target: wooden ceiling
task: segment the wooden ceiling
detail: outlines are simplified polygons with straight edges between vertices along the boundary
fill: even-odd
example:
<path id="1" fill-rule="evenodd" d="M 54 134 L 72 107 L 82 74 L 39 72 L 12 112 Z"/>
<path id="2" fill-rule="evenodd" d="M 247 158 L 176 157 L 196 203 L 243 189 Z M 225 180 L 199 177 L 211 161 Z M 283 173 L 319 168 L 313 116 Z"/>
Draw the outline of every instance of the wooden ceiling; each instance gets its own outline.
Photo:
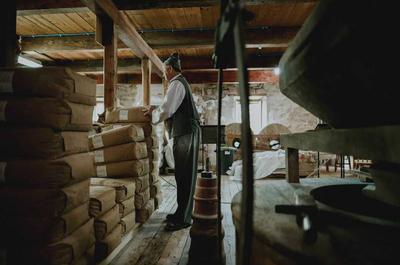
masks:
<path id="1" fill-rule="evenodd" d="M 138 30 L 161 29 L 169 29 L 174 30 L 192 28 L 215 28 L 219 15 L 219 9 L 217 5 L 210 7 L 174 8 L 139 10 L 121 11 L 126 13 Z M 95 15 L 89 11 L 81 13 L 82 9 L 62 9 L 62 13 L 58 13 L 46 14 L 46 12 L 33 12 L 29 15 L 19 15 L 17 21 L 17 34 L 22 35 L 49 34 L 68 33 L 94 32 L 95 24 Z M 248 24 L 249 27 L 258 27 L 262 26 L 277 27 L 297 27 L 301 26 L 314 7 L 315 2 L 291 1 L 281 1 L 284 3 L 278 4 L 269 4 L 249 6 L 246 8 L 254 14 L 254 18 Z"/>
<path id="2" fill-rule="evenodd" d="M 36 1 L 18 0 L 17 34 L 22 36 L 22 51 L 32 57 L 54 65 L 75 62 L 98 60 L 103 58 L 103 53 L 101 47 L 93 41 L 96 21 L 95 15 L 78 1 L 64 1 L 46 0 Z M 139 0 L 135 1 L 115 0 L 114 2 L 126 13 L 133 24 L 142 35 L 143 39 L 153 48 L 158 56 L 163 59 L 174 52 L 179 52 L 183 58 L 194 60 L 211 60 L 213 49 L 213 30 L 216 26 L 219 15 L 219 8 L 216 1 L 207 0 L 201 1 L 185 1 Z M 262 0 L 249 2 L 246 8 L 255 16 L 247 25 L 247 41 L 248 52 L 252 57 L 261 56 L 279 56 L 284 52 L 291 40 L 314 8 L 316 0 Z M 124 44 L 119 44 L 118 57 L 122 60 L 136 57 Z M 272 67 L 270 60 L 265 60 L 265 66 L 258 62 L 255 67 Z M 140 10 L 126 10 L 124 9 L 143 8 Z"/>

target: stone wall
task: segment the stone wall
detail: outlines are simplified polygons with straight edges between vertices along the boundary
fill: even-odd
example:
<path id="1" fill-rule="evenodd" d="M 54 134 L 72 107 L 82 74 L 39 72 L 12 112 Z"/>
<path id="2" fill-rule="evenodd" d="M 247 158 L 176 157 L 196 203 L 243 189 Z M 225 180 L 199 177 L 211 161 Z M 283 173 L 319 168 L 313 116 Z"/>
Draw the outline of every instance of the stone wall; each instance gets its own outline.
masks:
<path id="1" fill-rule="evenodd" d="M 278 84 L 250 84 L 251 95 L 265 96 L 267 99 L 267 124 L 278 123 L 285 125 L 293 132 L 300 132 L 312 129 L 316 126 L 318 119 L 313 115 L 289 99 L 280 92 Z M 204 124 L 213 125 L 217 124 L 217 94 L 216 85 L 212 84 L 207 84 L 201 85 L 195 84 L 192 88 L 194 99 Z M 125 107 L 130 107 L 142 105 L 142 86 L 131 84 L 119 84 L 116 92 L 117 102 L 118 106 Z M 237 96 L 237 85 L 233 84 L 224 85 L 222 108 L 222 124 L 227 124 L 237 122 L 234 117 L 235 103 L 234 96 Z M 162 104 L 163 96 L 163 87 L 159 84 L 155 84 L 151 86 L 151 104 L 156 105 Z M 100 86 L 98 91 L 103 90 Z"/>
<path id="2" fill-rule="evenodd" d="M 293 132 L 301 132 L 315 128 L 318 119 L 307 111 L 290 100 L 280 92 L 278 84 L 251 84 L 250 89 L 252 95 L 266 97 L 267 101 L 267 124 L 278 123 L 285 125 Z M 217 92 L 216 85 L 208 84 L 206 85 L 192 85 L 192 90 L 195 102 L 201 116 L 202 124 L 217 125 Z M 142 86 L 131 84 L 119 84 L 116 93 L 118 107 L 130 107 L 142 105 Z M 235 107 L 235 100 L 234 98 L 237 94 L 237 85 L 231 84 L 224 85 L 222 108 L 222 124 L 227 124 L 237 122 L 234 117 Z M 158 84 L 151 85 L 151 104 L 158 105 L 162 102 L 164 93 L 162 85 Z M 212 168 L 215 168 L 215 145 L 207 145 L 207 155 L 210 159 Z M 103 91 L 100 86 L 97 91 Z M 199 160 L 202 160 L 200 155 Z"/>
<path id="3" fill-rule="evenodd" d="M 278 85 L 274 85 L 264 84 L 264 88 L 266 92 L 267 101 L 268 117 L 268 123 L 278 123 L 282 124 L 286 126 L 293 132 L 302 132 L 308 130 L 314 129 L 317 125 L 318 119 L 313 115 L 300 106 L 295 103 L 281 93 L 279 89 Z"/>

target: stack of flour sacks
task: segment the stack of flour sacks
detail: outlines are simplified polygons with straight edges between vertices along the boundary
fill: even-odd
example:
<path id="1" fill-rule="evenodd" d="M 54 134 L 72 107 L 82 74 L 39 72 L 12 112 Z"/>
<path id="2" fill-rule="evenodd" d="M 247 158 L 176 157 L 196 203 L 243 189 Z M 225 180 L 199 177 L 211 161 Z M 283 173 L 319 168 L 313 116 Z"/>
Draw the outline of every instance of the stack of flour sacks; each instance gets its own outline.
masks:
<path id="1" fill-rule="evenodd" d="M 159 178 L 159 162 L 160 158 L 161 142 L 159 139 L 162 139 L 163 135 L 163 126 L 153 126 L 150 118 L 144 115 L 142 106 L 137 107 L 129 108 L 117 108 L 106 112 L 105 120 L 106 124 L 105 131 L 109 128 L 118 128 L 121 126 L 132 125 L 136 127 L 142 128 L 144 134 L 148 157 L 147 159 L 149 167 L 149 171 L 143 183 L 137 183 L 136 190 L 137 199 L 140 198 L 140 202 L 136 201 L 136 221 L 140 223 L 144 223 L 158 207 L 162 201 L 162 196 Z"/>
<path id="2" fill-rule="evenodd" d="M 94 225 L 96 238 L 95 257 L 97 261 L 104 260 L 121 242 L 121 236 L 128 233 L 134 229 L 138 220 L 137 216 L 141 210 L 145 208 L 150 199 L 149 178 L 149 167 L 147 147 L 144 132 L 141 127 L 130 124 L 115 127 L 114 129 L 110 127 L 101 133 L 93 135 L 89 139 L 89 143 L 90 147 L 93 151 L 96 171 L 96 177 L 91 179 L 90 196 L 90 215 L 96 219 Z"/>
<path id="3" fill-rule="evenodd" d="M 88 133 L 92 125 L 92 112 L 96 102 L 95 95 L 96 85 L 94 81 L 64 68 L 50 68 L 32 69 L 23 68 L 19 69 L 0 69 L 0 246 L 8 264 L 88 264 L 87 254 L 94 245 L 93 230 L 93 219 L 88 214 L 90 177 L 96 176 L 92 154 L 88 152 Z"/>

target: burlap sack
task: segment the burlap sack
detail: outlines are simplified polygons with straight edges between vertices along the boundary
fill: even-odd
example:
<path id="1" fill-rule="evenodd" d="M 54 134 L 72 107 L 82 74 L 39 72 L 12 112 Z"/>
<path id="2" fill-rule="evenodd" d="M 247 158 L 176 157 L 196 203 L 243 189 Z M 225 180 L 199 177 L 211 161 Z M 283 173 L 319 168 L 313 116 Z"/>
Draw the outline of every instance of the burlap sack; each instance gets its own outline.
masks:
<path id="1" fill-rule="evenodd" d="M 24 264 L 57 265 L 72 264 L 85 255 L 85 253 L 93 241 L 93 219 L 91 219 L 70 235 L 62 240 L 47 246 L 39 246 L 25 245 L 23 241 L 18 248 L 13 248 L 8 254 L 11 261 L 10 264 Z"/>
<path id="2" fill-rule="evenodd" d="M 140 193 L 145 191 L 145 190 L 149 188 L 150 185 L 149 180 L 149 176 L 147 173 L 147 175 L 139 177 L 134 178 L 133 181 L 135 181 L 136 185 L 136 193 Z"/>
<path id="3" fill-rule="evenodd" d="M 150 190 L 148 187 L 146 190 L 140 193 L 135 193 L 135 209 L 142 209 L 147 203 L 150 199 Z"/>
<path id="4" fill-rule="evenodd" d="M 149 180 L 150 184 L 160 181 L 160 179 L 159 174 L 155 174 L 151 173 L 153 174 L 149 174 Z"/>
<path id="5" fill-rule="evenodd" d="M 0 122 L 6 122 L 10 124 L 28 125 L 48 127 L 59 130 L 90 131 L 92 124 L 92 120 L 93 106 L 74 103 L 64 100 L 48 98 L 28 98 L 12 99 L 0 100 Z"/>
<path id="6" fill-rule="evenodd" d="M 88 265 L 91 265 L 95 264 L 95 243 L 86 251 L 85 256 L 88 261 Z"/>
<path id="7" fill-rule="evenodd" d="M 150 217 L 154 211 L 155 210 L 154 199 L 150 199 L 142 209 L 137 209 L 136 212 L 136 222 L 141 223 L 145 223 Z"/>
<path id="8" fill-rule="evenodd" d="M 150 174 L 150 175 L 155 176 L 156 176 L 157 180 L 158 178 L 160 170 L 159 165 L 159 164 L 158 162 L 156 166 L 155 167 L 153 163 L 153 168 Z"/>
<path id="9" fill-rule="evenodd" d="M 108 235 L 101 241 L 96 242 L 95 253 L 95 260 L 98 262 L 105 259 L 121 242 L 122 233 L 120 224 L 119 224 L 111 231 L 112 232 Z"/>
<path id="10" fill-rule="evenodd" d="M 160 156 L 160 152 L 159 149 L 153 149 L 149 150 L 148 148 L 147 152 L 148 150 L 148 158 L 151 160 L 158 161 Z"/>
<path id="11" fill-rule="evenodd" d="M 153 135 L 154 136 L 149 136 L 145 139 L 148 150 L 154 149 L 158 150 L 159 148 L 159 144 L 158 137 Z"/>
<path id="12" fill-rule="evenodd" d="M 97 241 L 102 240 L 111 232 L 120 221 L 121 219 L 119 213 L 119 207 L 120 206 L 116 205 L 114 207 L 102 215 L 98 217 L 96 217 L 94 223 L 94 227 L 95 237 Z"/>
<path id="13" fill-rule="evenodd" d="M 81 153 L 64 157 L 57 160 L 13 160 L 6 162 L 0 162 L 0 184 L 3 183 L 7 185 L 14 186 L 42 188 L 58 188 L 85 180 L 95 175 L 95 168 L 93 162 L 93 155 L 89 153 Z"/>
<path id="14" fill-rule="evenodd" d="M 162 203 L 163 199 L 163 195 L 161 192 L 159 193 L 155 196 L 154 201 L 155 210 L 159 208 Z"/>
<path id="15" fill-rule="evenodd" d="M 132 196 L 132 197 L 125 200 L 119 203 L 118 202 L 120 217 L 122 218 L 126 216 L 130 213 L 134 211 L 135 209 L 135 196 Z"/>
<path id="16" fill-rule="evenodd" d="M 149 171 L 153 174 L 158 174 L 159 170 L 159 161 L 157 160 L 152 160 L 154 161 L 150 161 L 149 164 Z"/>
<path id="17" fill-rule="evenodd" d="M 120 202 L 129 198 L 133 196 L 134 196 L 136 188 L 135 182 L 132 178 L 122 179 L 97 178 L 91 178 L 91 186 L 103 186 L 110 187 L 115 189 L 116 198 L 116 202 Z"/>
<path id="18" fill-rule="evenodd" d="M 41 251 L 41 255 L 44 260 L 48 260 L 50 264 L 67 264 L 72 263 L 82 257 L 88 248 L 92 241 L 91 237 L 93 236 L 92 232 L 93 228 L 93 219 L 90 219 L 87 223 L 82 226 L 69 236 L 62 240 L 47 247 Z"/>
<path id="19" fill-rule="evenodd" d="M 158 182 L 152 183 L 152 185 L 150 187 L 150 196 L 151 198 L 155 198 L 157 194 L 161 193 L 161 185 L 159 181 Z"/>
<path id="20" fill-rule="evenodd" d="M 36 189 L 7 187 L 5 186 L 0 188 L 0 212 L 5 215 L 18 216 L 52 217 L 59 216 L 83 204 L 89 200 L 89 189 L 90 181 L 86 180 L 66 187 L 53 189 Z"/>
<path id="21" fill-rule="evenodd" d="M 150 122 L 145 122 L 147 123 L 134 123 L 134 125 L 139 127 L 143 129 L 144 135 L 147 138 L 152 136 L 156 136 L 156 131 L 154 127 Z"/>
<path id="22" fill-rule="evenodd" d="M 143 130 L 141 127 L 132 125 L 125 125 L 123 126 L 119 126 L 118 128 L 114 128 L 110 130 L 105 131 L 99 134 L 94 135 L 89 138 L 89 145 L 92 150 L 112 146 L 132 142 L 139 142 L 144 141 L 145 138 Z"/>
<path id="23" fill-rule="evenodd" d="M 131 231 L 135 225 L 136 221 L 136 216 L 135 211 L 134 211 L 129 214 L 121 219 L 120 224 L 121 224 L 122 234 L 124 235 Z"/>
<path id="24" fill-rule="evenodd" d="M 96 165 L 96 176 L 99 177 L 119 178 L 124 177 L 135 177 L 142 176 L 149 173 L 149 164 L 148 159 L 142 159 L 140 160 L 135 160 L 120 162 L 109 163 L 101 165 Z"/>
<path id="25" fill-rule="evenodd" d="M 143 111 L 143 107 L 135 107 L 126 109 L 119 108 L 111 110 L 107 110 L 106 113 L 105 123 L 109 124 L 110 123 L 132 123 L 151 122 L 151 118 L 149 116 L 145 116 Z"/>
<path id="26" fill-rule="evenodd" d="M 95 80 L 73 72 L 69 68 L 55 67 L 45 67 L 41 68 L 16 68 L 12 69 L 2 68 L 0 70 L 0 80 L 2 80 L 2 85 L 0 88 L 0 97 L 8 96 L 9 95 L 19 97 L 39 97 L 65 99 L 69 100 L 71 102 L 89 105 L 96 105 L 96 84 Z"/>
<path id="27" fill-rule="evenodd" d="M 147 157 L 147 148 L 145 143 L 137 142 L 130 142 L 132 143 L 123 144 L 95 150 L 94 155 L 95 163 L 98 164 L 108 163 L 142 159 Z"/>
<path id="28" fill-rule="evenodd" d="M 86 152 L 88 151 L 88 132 L 56 132 L 49 128 L 22 128 L 0 127 L 0 138 L 5 140 L 0 141 L 0 157 L 8 160 L 16 158 L 21 159 L 23 158 L 28 159 L 55 159 L 70 154 Z"/>
<path id="29" fill-rule="evenodd" d="M 22 242 L 39 245 L 48 244 L 62 240 L 65 237 L 73 232 L 89 220 L 88 207 L 88 202 L 75 208 L 59 217 L 46 218 L 34 217 L 20 217 L 8 215 L 1 217 L 0 233 L 2 236 L 0 240 L 9 245 L 18 246 Z"/>
<path id="30" fill-rule="evenodd" d="M 90 195 L 89 214 L 93 217 L 101 216 L 103 214 L 110 210 L 115 204 L 115 191 L 113 188 L 102 186 L 90 186 Z"/>

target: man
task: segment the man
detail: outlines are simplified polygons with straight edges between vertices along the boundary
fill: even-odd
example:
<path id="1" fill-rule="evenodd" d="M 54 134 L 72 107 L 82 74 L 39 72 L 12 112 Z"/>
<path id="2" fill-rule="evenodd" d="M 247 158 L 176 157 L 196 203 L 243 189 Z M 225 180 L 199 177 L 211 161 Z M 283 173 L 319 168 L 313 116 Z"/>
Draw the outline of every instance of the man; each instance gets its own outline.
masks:
<path id="1" fill-rule="evenodd" d="M 166 78 L 169 82 L 167 93 L 162 104 L 157 108 L 149 107 L 144 110 L 146 115 L 151 115 L 153 123 L 158 123 L 166 120 L 170 137 L 173 137 L 173 150 L 175 165 L 175 177 L 177 185 L 177 199 L 178 207 L 175 213 L 167 215 L 167 223 L 166 230 L 173 231 L 179 230 L 191 226 L 191 217 L 193 205 L 193 197 L 195 186 L 197 171 L 197 163 L 200 135 L 199 115 L 195 106 L 193 98 L 189 84 L 181 73 L 181 66 L 179 57 L 176 52 L 164 62 Z"/>

